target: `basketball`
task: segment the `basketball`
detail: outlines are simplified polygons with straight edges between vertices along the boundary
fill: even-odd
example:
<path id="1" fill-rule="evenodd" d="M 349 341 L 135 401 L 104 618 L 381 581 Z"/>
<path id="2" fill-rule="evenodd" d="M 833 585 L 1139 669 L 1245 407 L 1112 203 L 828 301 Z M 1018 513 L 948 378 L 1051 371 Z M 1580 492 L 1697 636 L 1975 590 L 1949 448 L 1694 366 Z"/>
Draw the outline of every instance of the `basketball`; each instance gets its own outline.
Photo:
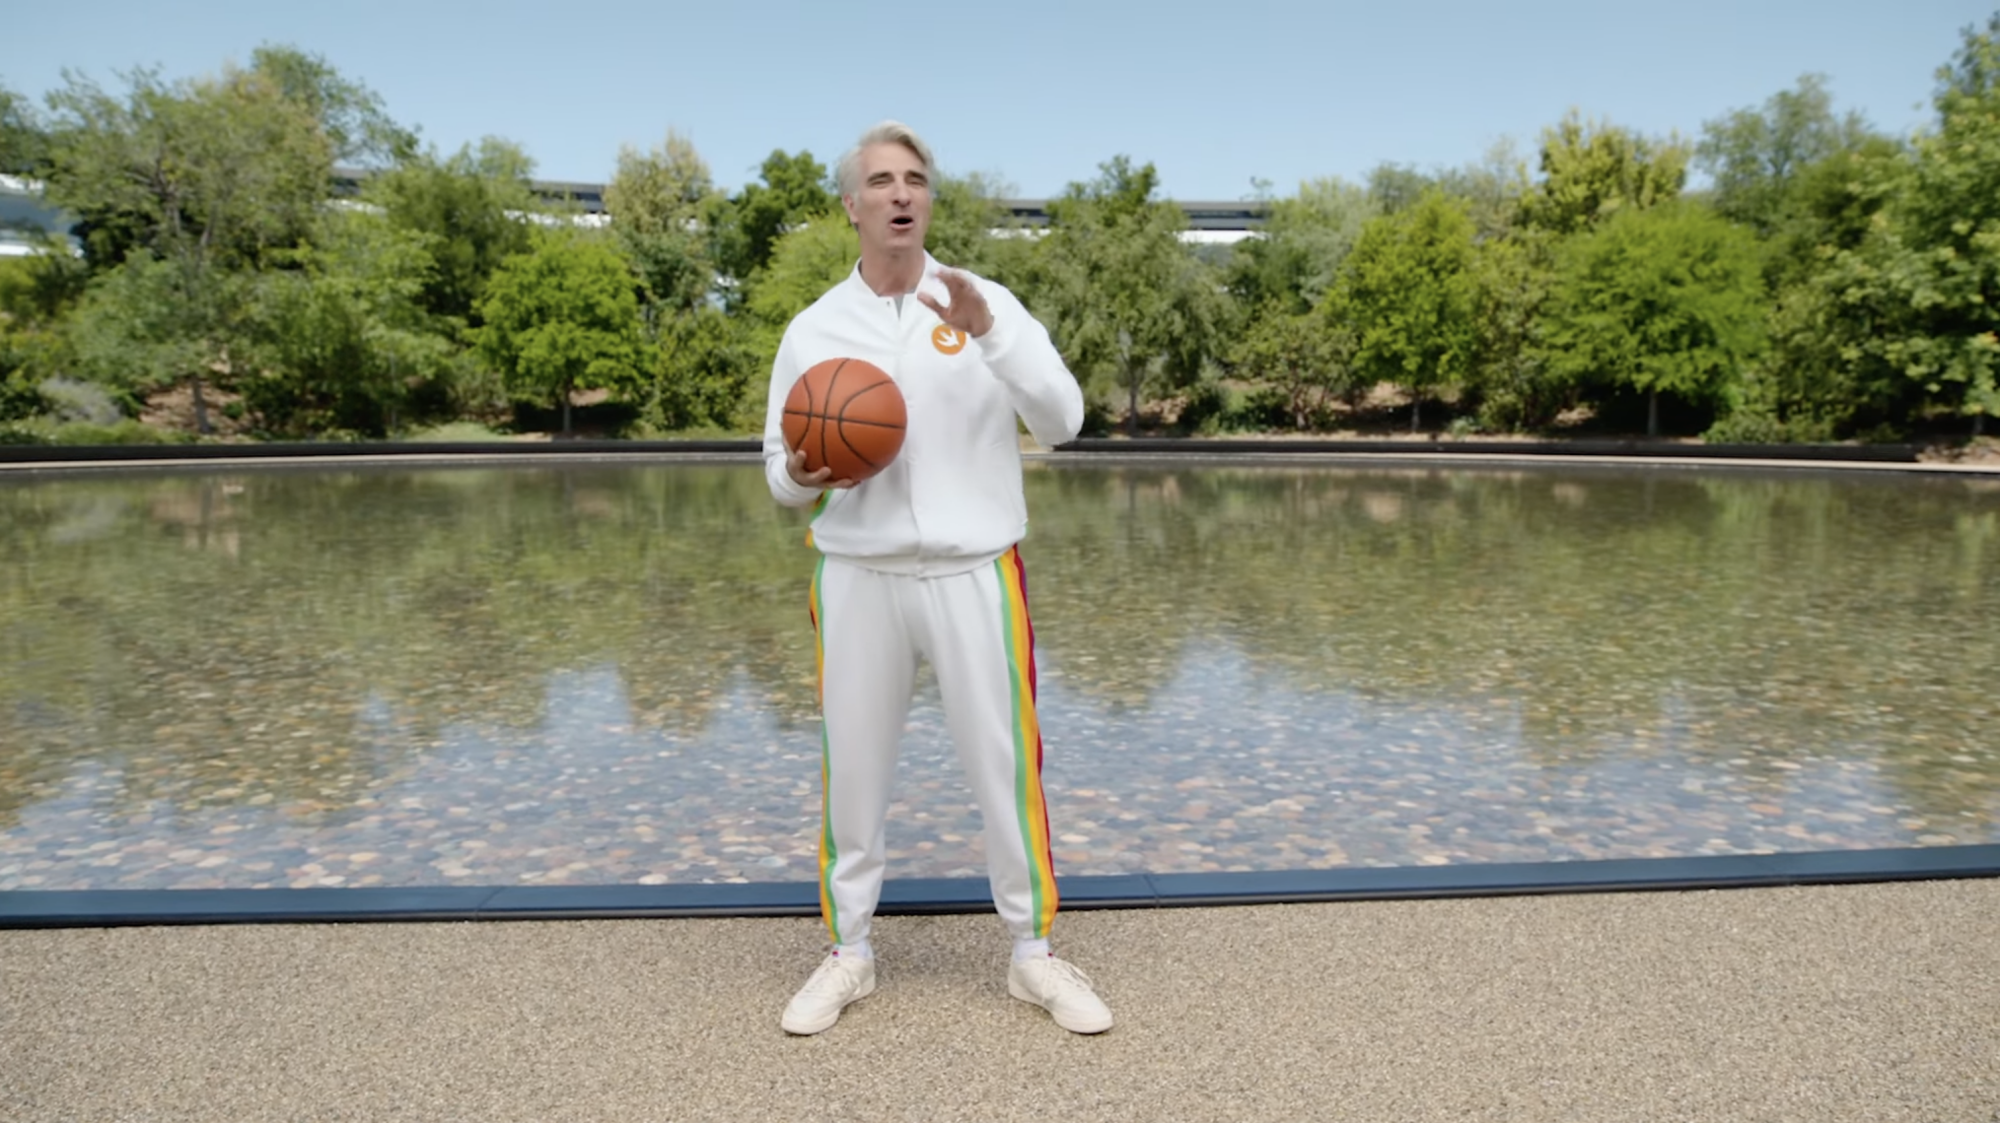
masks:
<path id="1" fill-rule="evenodd" d="M 788 447 L 805 452 L 805 470 L 809 473 L 831 466 L 831 480 L 864 481 L 886 468 L 899 453 L 905 436 L 906 404 L 896 384 L 884 370 L 862 359 L 836 358 L 816 363 L 797 379 L 787 397 L 781 427 Z"/>

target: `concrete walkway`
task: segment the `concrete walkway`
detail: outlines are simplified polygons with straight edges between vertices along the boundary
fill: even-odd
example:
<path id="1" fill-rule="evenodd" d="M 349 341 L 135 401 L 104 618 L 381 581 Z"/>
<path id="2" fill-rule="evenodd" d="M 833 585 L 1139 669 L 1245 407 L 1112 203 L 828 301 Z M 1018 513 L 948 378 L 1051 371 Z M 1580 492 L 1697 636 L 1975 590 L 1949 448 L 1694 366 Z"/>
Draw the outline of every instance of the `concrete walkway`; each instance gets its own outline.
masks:
<path id="1" fill-rule="evenodd" d="M 1577 1120 L 1995 1123 L 2000 1112 L 2000 880 L 1708 892 L 1071 913 L 1058 920 L 1057 948 L 1094 975 L 1121 1022 L 1102 1038 L 1076 1038 L 1004 992 L 1005 943 L 993 916 L 891 917 L 877 922 L 882 988 L 819 1038 L 790 1039 L 776 1027 L 781 1005 L 818 959 L 820 930 L 806 919 L 215 927 L 0 932 L 0 1118 L 16 1123 L 62 1120 L 787 1120 Z"/>

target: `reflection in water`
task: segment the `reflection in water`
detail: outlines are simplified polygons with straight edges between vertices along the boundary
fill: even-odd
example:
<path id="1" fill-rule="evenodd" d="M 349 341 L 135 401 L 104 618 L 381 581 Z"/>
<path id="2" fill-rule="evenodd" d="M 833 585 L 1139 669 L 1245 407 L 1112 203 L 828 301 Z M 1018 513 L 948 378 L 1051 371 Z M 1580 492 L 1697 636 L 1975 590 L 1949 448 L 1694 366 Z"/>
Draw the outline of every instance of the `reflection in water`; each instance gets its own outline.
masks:
<path id="1" fill-rule="evenodd" d="M 1992 726 L 2000 491 L 1986 481 L 1789 472 L 1044 466 L 1029 473 L 1033 532 L 1025 551 L 1037 618 L 1059 868 L 1066 873 L 1512 860 L 1995 841 L 2000 759 L 1978 732 Z M 819 793 L 802 516 L 772 506 L 754 465 L 242 472 L 2 481 L 0 488 L 0 887 L 649 881 L 810 877 Z M 928 682 L 913 713 L 890 838 L 897 876 L 980 873 L 978 828 Z"/>

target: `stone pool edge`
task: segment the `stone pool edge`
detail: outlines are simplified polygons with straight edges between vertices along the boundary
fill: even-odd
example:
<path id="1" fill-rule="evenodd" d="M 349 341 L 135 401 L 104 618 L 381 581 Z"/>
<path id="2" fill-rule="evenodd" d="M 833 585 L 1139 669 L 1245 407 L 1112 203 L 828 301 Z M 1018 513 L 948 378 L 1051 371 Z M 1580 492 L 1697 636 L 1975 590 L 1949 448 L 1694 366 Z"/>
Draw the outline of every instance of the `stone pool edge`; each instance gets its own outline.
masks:
<path id="1" fill-rule="evenodd" d="M 1271 904 L 1626 892 L 1710 890 L 2000 877 L 2000 844 L 1685 857 L 1243 872 L 1142 874 L 1059 878 L 1064 910 L 1214 907 Z M 418 922 L 818 916 L 817 886 L 812 881 L 714 884 L 531 886 L 426 886 L 391 888 L 34 890 L 0 891 L 0 930 L 183 925 Z M 889 879 L 878 912 L 887 915 L 991 913 L 993 909 L 984 878 Z"/>

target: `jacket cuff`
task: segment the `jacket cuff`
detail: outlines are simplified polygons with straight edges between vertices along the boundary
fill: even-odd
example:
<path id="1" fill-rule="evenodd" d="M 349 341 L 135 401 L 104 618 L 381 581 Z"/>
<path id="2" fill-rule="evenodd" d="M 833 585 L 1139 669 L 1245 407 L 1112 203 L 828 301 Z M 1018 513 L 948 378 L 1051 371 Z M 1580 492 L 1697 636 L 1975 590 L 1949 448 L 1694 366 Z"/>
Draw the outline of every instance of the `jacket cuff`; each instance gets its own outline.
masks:
<path id="1" fill-rule="evenodd" d="M 995 314 L 993 325 L 985 335 L 973 340 L 979 346 L 982 357 L 990 363 L 1004 361 L 1008 353 L 1012 348 L 1018 336 L 1018 331 L 1005 317 Z"/>
<path id="2" fill-rule="evenodd" d="M 767 476 L 778 499 L 786 505 L 796 507 L 804 506 L 816 500 L 824 492 L 822 488 L 801 486 L 792 479 L 782 460 L 767 461 Z"/>

